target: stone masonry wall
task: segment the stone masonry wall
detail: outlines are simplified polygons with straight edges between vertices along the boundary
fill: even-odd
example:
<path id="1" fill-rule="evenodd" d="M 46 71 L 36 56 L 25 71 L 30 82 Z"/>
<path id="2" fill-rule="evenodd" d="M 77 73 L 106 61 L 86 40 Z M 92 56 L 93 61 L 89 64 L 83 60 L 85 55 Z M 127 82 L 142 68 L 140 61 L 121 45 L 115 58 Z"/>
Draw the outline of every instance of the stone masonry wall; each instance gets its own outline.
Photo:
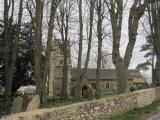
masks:
<path id="1" fill-rule="evenodd" d="M 41 109 L 29 112 L 20 113 L 18 114 L 12 115 L 6 118 L 1 119 L 4 120 L 106 120 L 111 116 L 113 116 L 127 112 L 135 108 L 142 107 L 143 107 L 152 103 L 153 101 L 160 100 L 160 87 L 155 88 L 146 89 L 138 91 L 137 91 L 130 93 L 120 95 L 109 98 L 105 98 L 103 99 L 90 101 L 79 103 L 61 107 L 48 109 Z"/>

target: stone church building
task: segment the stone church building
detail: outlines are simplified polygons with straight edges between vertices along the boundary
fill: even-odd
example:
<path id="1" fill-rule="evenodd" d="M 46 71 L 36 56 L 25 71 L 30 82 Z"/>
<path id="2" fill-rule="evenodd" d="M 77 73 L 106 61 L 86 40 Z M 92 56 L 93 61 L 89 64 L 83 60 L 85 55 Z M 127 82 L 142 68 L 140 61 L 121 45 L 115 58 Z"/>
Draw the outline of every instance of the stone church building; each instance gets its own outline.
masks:
<path id="1" fill-rule="evenodd" d="M 50 63 L 49 76 L 49 95 L 52 96 L 58 96 L 60 95 L 62 90 L 63 76 L 63 53 L 61 49 L 61 47 L 58 43 L 54 43 L 51 51 Z M 117 90 L 117 78 L 115 69 L 106 69 L 102 68 L 100 71 L 100 79 L 101 79 L 100 83 L 101 89 L 103 93 L 114 92 L 118 91 Z M 127 90 L 129 91 L 133 90 L 140 89 L 144 88 L 146 85 L 147 84 L 145 80 L 141 75 L 139 71 L 134 69 L 130 69 L 128 70 L 127 79 Z M 72 67 L 70 54 L 69 52 L 68 61 L 67 60 L 68 64 L 69 71 L 68 69 L 67 88 L 68 86 L 67 91 L 69 95 L 74 95 L 75 86 L 76 80 L 78 76 L 77 68 L 74 68 Z M 86 72 L 86 79 L 83 80 L 82 85 L 82 93 L 84 88 L 85 90 L 88 86 L 93 89 L 97 88 L 96 87 L 96 68 L 88 68 Z"/>

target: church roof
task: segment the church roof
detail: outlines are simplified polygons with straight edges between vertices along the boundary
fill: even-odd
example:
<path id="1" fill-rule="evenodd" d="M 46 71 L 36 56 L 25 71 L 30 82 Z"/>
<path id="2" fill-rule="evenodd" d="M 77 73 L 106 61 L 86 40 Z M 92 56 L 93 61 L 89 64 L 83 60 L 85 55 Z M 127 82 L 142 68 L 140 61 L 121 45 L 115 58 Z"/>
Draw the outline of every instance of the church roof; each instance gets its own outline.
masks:
<path id="1" fill-rule="evenodd" d="M 100 79 L 103 80 L 115 80 L 117 79 L 116 70 L 114 69 L 100 69 Z M 134 69 L 129 69 L 128 71 L 127 78 L 128 80 L 132 80 L 134 78 L 143 78 L 138 70 Z M 86 72 L 86 76 L 87 78 L 85 79 L 92 80 L 96 80 L 96 68 L 88 68 Z M 71 71 L 71 80 L 76 80 L 78 77 L 78 69 L 76 68 L 71 68 L 70 73 Z M 82 70 L 81 71 L 82 73 Z"/>

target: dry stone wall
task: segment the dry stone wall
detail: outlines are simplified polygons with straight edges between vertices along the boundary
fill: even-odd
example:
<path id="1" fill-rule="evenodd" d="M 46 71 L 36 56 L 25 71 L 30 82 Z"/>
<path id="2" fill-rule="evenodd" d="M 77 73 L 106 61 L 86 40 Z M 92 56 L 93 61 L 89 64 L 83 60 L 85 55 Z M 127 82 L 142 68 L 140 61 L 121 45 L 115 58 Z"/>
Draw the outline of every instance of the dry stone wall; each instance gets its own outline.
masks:
<path id="1" fill-rule="evenodd" d="M 79 103 L 61 107 L 49 109 L 41 109 L 33 111 L 15 114 L 3 119 L 4 120 L 106 120 L 111 116 L 113 116 L 127 112 L 135 108 L 142 107 L 143 107 L 152 103 L 153 101 L 160 100 L 160 87 L 155 88 L 146 89 L 138 91 L 137 91 L 130 93 L 120 95 L 109 98 L 99 99 L 101 100 L 96 100 L 85 102 Z"/>

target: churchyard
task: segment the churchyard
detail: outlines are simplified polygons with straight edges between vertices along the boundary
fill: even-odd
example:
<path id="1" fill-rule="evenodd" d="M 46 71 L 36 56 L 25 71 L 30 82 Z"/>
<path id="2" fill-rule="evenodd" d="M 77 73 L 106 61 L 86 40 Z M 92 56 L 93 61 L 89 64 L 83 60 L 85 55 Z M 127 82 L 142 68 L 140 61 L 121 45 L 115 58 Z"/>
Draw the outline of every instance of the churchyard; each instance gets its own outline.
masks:
<path id="1" fill-rule="evenodd" d="M 157 109 L 160 104 L 160 26 L 160 0 L 0 0 L 0 119 L 3 120 L 132 120 L 136 120 Z M 158 115 L 160 117 L 160 109 Z M 154 120 L 149 118 L 148 120 Z"/>
<path id="2" fill-rule="evenodd" d="M 48 103 L 43 104 L 45 105 L 40 105 L 40 99 L 38 95 L 27 95 L 21 94 L 14 98 L 13 103 L 11 109 L 12 113 L 8 116 L 4 116 L 0 119 L 5 120 L 9 120 L 13 117 L 13 120 L 20 120 L 20 118 L 22 118 L 26 120 L 37 120 L 44 119 L 49 120 L 47 119 L 56 120 L 58 119 L 63 120 L 67 120 L 71 119 L 76 120 L 92 120 L 93 117 L 96 120 L 139 120 L 139 119 L 147 114 L 151 113 L 155 110 L 160 106 L 160 96 L 159 92 L 160 88 L 149 88 L 151 89 L 146 89 L 130 93 L 122 94 L 123 95 L 108 94 L 97 100 L 93 98 L 94 99 L 87 100 L 89 99 L 84 99 L 80 101 L 75 100 L 71 98 L 69 99 L 63 100 L 59 98 L 48 98 Z"/>

